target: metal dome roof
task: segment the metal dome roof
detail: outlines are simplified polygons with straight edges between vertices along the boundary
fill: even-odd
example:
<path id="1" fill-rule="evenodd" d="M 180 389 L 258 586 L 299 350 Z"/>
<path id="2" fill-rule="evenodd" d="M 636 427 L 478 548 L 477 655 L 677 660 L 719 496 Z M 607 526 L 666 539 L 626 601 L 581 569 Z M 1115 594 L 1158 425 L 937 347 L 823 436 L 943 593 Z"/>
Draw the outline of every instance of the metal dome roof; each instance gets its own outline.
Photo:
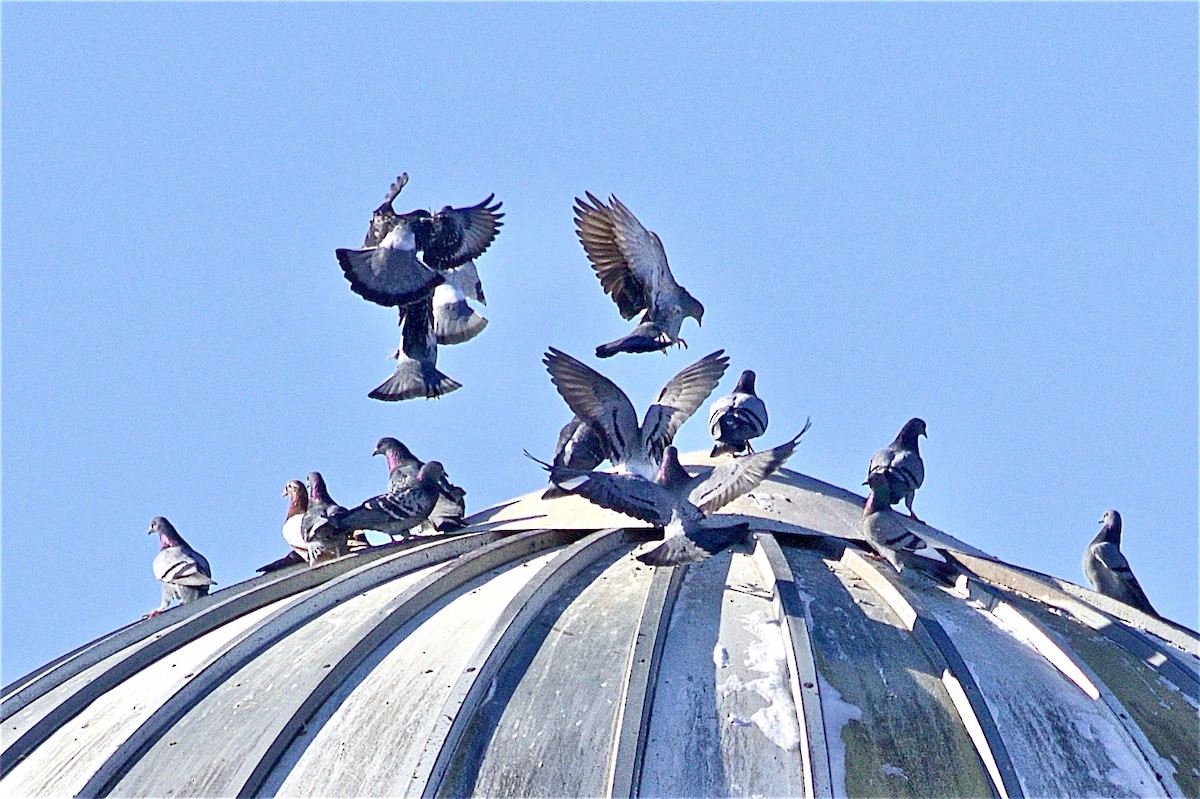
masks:
<path id="1" fill-rule="evenodd" d="M 4 735 L 0 785 L 7 795 L 220 796 L 333 796 L 432 795 L 1193 796 L 1200 794 L 1200 638 L 1068 582 L 1010 566 L 930 527 L 915 527 L 962 572 L 953 587 L 907 569 L 903 578 L 858 546 L 862 497 L 786 470 L 727 508 L 753 523 L 754 544 L 688 567 L 654 570 L 631 558 L 649 537 L 642 524 L 571 497 L 542 502 L 537 492 L 476 515 L 468 533 L 370 549 L 310 570 L 302 566 L 243 582 L 87 644 L 4 688 L 1 713 Z"/>

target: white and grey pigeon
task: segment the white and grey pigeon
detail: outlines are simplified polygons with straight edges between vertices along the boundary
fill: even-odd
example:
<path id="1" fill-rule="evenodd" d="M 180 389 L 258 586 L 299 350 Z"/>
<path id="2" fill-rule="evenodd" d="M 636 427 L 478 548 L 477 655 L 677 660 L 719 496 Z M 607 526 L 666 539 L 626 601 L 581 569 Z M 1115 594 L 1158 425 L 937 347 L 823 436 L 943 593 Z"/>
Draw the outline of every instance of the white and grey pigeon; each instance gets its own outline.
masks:
<path id="1" fill-rule="evenodd" d="M 552 464 L 556 467 L 589 471 L 596 468 L 605 458 L 603 447 L 600 439 L 594 428 L 578 416 L 574 416 L 560 431 Z M 542 495 L 542 499 L 549 499 L 566 496 L 568 492 L 551 483 Z"/>
<path id="2" fill-rule="evenodd" d="M 307 561 L 307 544 L 303 538 L 301 529 L 304 514 L 308 506 L 308 496 L 305 484 L 298 480 L 290 480 L 281 495 L 289 499 L 285 520 L 282 529 L 282 536 L 291 549 L 286 556 L 256 569 L 259 572 L 266 573 Z"/>
<path id="3" fill-rule="evenodd" d="M 881 472 L 869 474 L 867 483 L 871 488 L 864 506 L 862 527 L 864 536 L 873 550 L 886 559 L 901 574 L 908 562 L 908 553 L 925 548 L 927 543 L 912 532 L 902 523 L 898 514 L 891 510 L 892 500 L 887 476 Z"/>
<path id="4" fill-rule="evenodd" d="M 440 498 L 444 469 L 438 461 L 430 461 L 421 466 L 413 476 L 389 480 L 389 490 L 383 494 L 370 499 L 337 520 L 336 524 L 346 530 L 373 530 L 385 533 L 392 537 L 405 535 L 428 520 Z"/>
<path id="5" fill-rule="evenodd" d="M 768 425 L 768 416 L 765 404 L 755 393 L 755 371 L 744 370 L 733 392 L 715 401 L 710 409 L 709 420 L 710 433 L 716 443 L 709 456 L 714 457 L 724 454 L 738 454 L 745 451 L 754 452 L 749 441 L 764 434 Z"/>
<path id="6" fill-rule="evenodd" d="M 211 585 L 215 585 L 209 563 L 200 553 L 192 549 L 167 519 L 160 516 L 152 520 L 147 534 L 159 534 L 160 550 L 153 561 L 152 568 L 155 578 L 162 582 L 162 601 L 158 608 L 143 616 L 145 618 L 156 616 L 168 609 L 173 601 L 185 604 L 208 594 Z"/>
<path id="7" fill-rule="evenodd" d="M 302 516 L 301 525 L 301 536 L 305 544 L 306 550 L 305 556 L 310 566 L 315 566 L 319 560 L 336 558 L 347 554 L 348 549 L 347 542 L 348 530 L 338 524 L 339 520 L 347 514 L 347 510 L 331 499 L 322 475 L 316 471 L 308 473 L 308 507 Z"/>
<path id="8" fill-rule="evenodd" d="M 869 485 L 871 476 L 879 474 L 886 478 L 889 506 L 904 501 L 908 509 L 910 517 L 916 521 L 921 521 L 911 509 L 916 490 L 922 485 L 925 475 L 923 461 L 919 451 L 918 438 L 923 435 L 927 436 L 926 424 L 921 418 L 911 418 L 902 428 L 891 444 L 875 453 L 872 457 L 869 465 L 868 478 L 863 485 Z"/>
<path id="9" fill-rule="evenodd" d="M 637 557 L 641 562 L 655 566 L 673 566 L 700 561 L 745 539 L 749 530 L 749 523 L 723 524 L 708 518 L 736 498 L 752 490 L 783 465 L 794 451 L 803 431 L 792 440 L 770 450 L 723 462 L 706 474 L 691 476 L 680 464 L 676 447 L 666 447 L 660 470 L 653 482 L 632 474 L 586 472 L 550 467 L 552 478 L 566 490 L 584 497 L 595 504 L 664 528 L 664 543 Z"/>
<path id="10" fill-rule="evenodd" d="M 369 499 L 351 511 L 339 523 L 343 528 L 380 531 L 391 536 L 402 535 L 417 527 L 429 527 L 440 532 L 449 532 L 465 527 L 465 490 L 451 483 L 442 467 L 437 482 L 438 491 L 432 508 L 427 512 L 413 513 L 412 487 L 424 463 L 415 457 L 405 445 L 395 438 L 386 437 L 379 440 L 373 455 L 385 455 L 389 472 L 388 488 L 383 494 Z"/>
<path id="11" fill-rule="evenodd" d="M 719 382 L 727 367 L 729 359 L 722 349 L 714 352 L 685 368 L 664 385 L 639 426 L 635 410 L 627 395 L 610 380 L 572 357 L 554 348 L 550 348 L 543 359 L 556 388 L 574 413 L 593 428 L 599 437 L 602 451 L 620 472 L 633 473 L 651 481 L 657 475 L 665 448 L 672 443 L 676 431 L 703 404 Z"/>
<path id="12" fill-rule="evenodd" d="M 443 272 L 445 282 L 436 287 L 432 297 L 434 332 L 438 345 L 454 345 L 471 340 L 485 329 L 489 321 L 471 307 L 466 300 L 471 299 L 486 305 L 474 261 L 469 259 L 464 265 Z"/>
<path id="13" fill-rule="evenodd" d="M 1163 618 L 1152 606 L 1134 574 L 1127 560 L 1119 548 L 1122 531 L 1122 519 L 1118 511 L 1110 509 L 1105 512 L 1100 520 L 1103 527 L 1084 552 L 1082 563 L 1083 571 L 1097 592 L 1134 607 L 1154 617 Z"/>
<path id="14" fill-rule="evenodd" d="M 399 401 L 422 397 L 430 399 L 437 398 L 460 388 L 461 384 L 436 369 L 437 357 L 437 338 L 434 330 L 432 298 L 408 304 L 400 309 L 401 321 L 401 346 L 392 354 L 397 363 L 393 375 L 369 393 L 370 398 L 385 401 Z"/>
<path id="15" fill-rule="evenodd" d="M 631 353 L 664 351 L 672 345 L 687 345 L 679 336 L 683 320 L 692 316 L 700 325 L 704 311 L 702 304 L 676 282 L 670 270 L 662 243 L 657 234 L 646 229 L 627 207 L 612 195 L 608 205 L 587 192 L 587 201 L 576 198 L 574 210 L 577 235 L 606 293 L 612 297 L 624 319 L 631 319 L 640 312 L 645 312 L 632 332 L 618 340 L 597 346 L 596 357 L 606 358 L 621 352 Z"/>

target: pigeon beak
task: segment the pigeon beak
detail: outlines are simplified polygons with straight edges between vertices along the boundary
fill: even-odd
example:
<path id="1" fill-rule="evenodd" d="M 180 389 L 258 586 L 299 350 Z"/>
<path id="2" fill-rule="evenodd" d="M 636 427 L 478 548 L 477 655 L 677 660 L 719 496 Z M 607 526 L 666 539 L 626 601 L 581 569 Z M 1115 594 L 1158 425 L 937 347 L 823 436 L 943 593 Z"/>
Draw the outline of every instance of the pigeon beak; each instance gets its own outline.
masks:
<path id="1" fill-rule="evenodd" d="M 285 487 L 284 491 L 281 493 L 281 497 L 286 496 L 288 496 L 288 492 L 289 493 L 286 487 Z"/>

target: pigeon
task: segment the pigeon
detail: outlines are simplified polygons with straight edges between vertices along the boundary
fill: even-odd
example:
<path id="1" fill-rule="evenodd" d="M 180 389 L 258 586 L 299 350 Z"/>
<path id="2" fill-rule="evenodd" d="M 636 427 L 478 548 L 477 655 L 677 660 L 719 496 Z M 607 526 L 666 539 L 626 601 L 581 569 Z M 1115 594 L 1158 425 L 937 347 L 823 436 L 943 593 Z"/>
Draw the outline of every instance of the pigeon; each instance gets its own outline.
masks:
<path id="1" fill-rule="evenodd" d="M 465 528 L 465 490 L 449 481 L 444 472 L 439 480 L 439 497 L 426 525 L 439 532 L 448 532 Z M 402 485 L 414 479 L 424 463 L 419 459 L 400 441 L 391 437 L 384 437 L 378 441 L 373 455 L 384 455 L 387 461 L 389 472 L 389 492 L 400 489 Z"/>
<path id="2" fill-rule="evenodd" d="M 416 247 L 421 251 L 425 264 L 438 270 L 448 270 L 463 266 L 484 253 L 498 234 L 504 214 L 497 212 L 503 203 L 498 202 L 491 204 L 494 198 L 494 193 L 479 204 L 465 208 L 453 208 L 447 205 L 431 217 L 423 210 L 411 213 L 419 215 L 415 228 Z"/>
<path id="3" fill-rule="evenodd" d="M 791 455 L 804 432 L 809 428 L 807 424 L 800 434 L 784 444 L 769 450 L 722 463 L 706 475 L 691 476 L 679 463 L 677 448 L 667 446 L 658 474 L 652 482 L 634 474 L 587 472 L 549 466 L 552 479 L 567 491 L 583 496 L 595 504 L 665 528 L 663 544 L 637 557 L 641 562 L 655 566 L 673 566 L 700 561 L 745 539 L 749 530 L 748 522 L 725 526 L 707 518 L 738 497 L 752 490 L 782 466 Z"/>
<path id="4" fill-rule="evenodd" d="M 753 452 L 749 440 L 763 435 L 769 423 L 765 404 L 755 393 L 755 371 L 745 370 L 741 375 L 733 392 L 713 403 L 710 409 L 709 421 L 710 433 L 716 443 L 709 457 L 716 457 L 722 454 L 737 454 L 744 451 Z"/>
<path id="5" fill-rule="evenodd" d="M 596 348 L 597 358 L 608 358 L 620 352 L 634 353 L 664 351 L 672 345 L 687 345 L 679 335 L 684 318 L 691 317 L 701 324 L 704 306 L 676 282 L 670 270 L 662 243 L 656 234 L 646 229 L 624 204 L 612 195 L 607 206 L 589 192 L 587 201 L 576 198 L 574 209 L 577 235 L 606 293 L 611 296 L 623 318 L 627 320 L 644 311 L 642 318 L 632 332 L 624 337 Z"/>
<path id="6" fill-rule="evenodd" d="M 604 451 L 599 437 L 594 428 L 578 416 L 574 416 L 560 431 L 553 460 L 553 466 L 588 471 L 595 469 L 605 458 Z M 565 496 L 570 493 L 552 484 L 542 493 L 542 499 L 550 499 Z"/>
<path id="7" fill-rule="evenodd" d="M 863 485 L 869 485 L 871 475 L 881 474 L 886 478 L 888 506 L 893 505 L 903 500 L 907 506 L 911 519 L 921 521 L 911 509 L 915 492 L 922 484 L 924 479 L 924 468 L 918 445 L 918 437 L 926 434 L 926 424 L 921 418 L 912 418 L 905 424 L 891 444 L 875 453 L 872 457 L 869 466 L 868 480 Z"/>
<path id="8" fill-rule="evenodd" d="M 882 472 L 873 472 L 868 477 L 867 483 L 871 489 L 864 507 L 862 527 L 864 536 L 871 548 L 886 559 L 899 573 L 903 572 L 908 559 L 907 553 L 927 547 L 924 540 L 910 531 L 900 522 L 900 518 L 890 508 L 893 503 L 891 498 L 888 477 Z"/>
<path id="9" fill-rule="evenodd" d="M 302 516 L 301 527 L 301 535 L 306 547 L 305 557 L 310 566 L 315 566 L 318 560 L 336 558 L 347 554 L 347 530 L 339 525 L 339 520 L 347 514 L 347 510 L 331 499 L 322 475 L 315 471 L 308 474 L 308 507 Z"/>
<path id="10" fill-rule="evenodd" d="M 368 500 L 336 521 L 337 525 L 344 530 L 359 530 L 368 529 L 383 532 L 392 537 L 407 534 L 410 530 L 423 524 L 430 516 L 441 496 L 441 482 L 444 478 L 444 469 L 438 461 L 430 461 L 419 468 L 411 478 L 397 476 L 394 471 L 387 492 Z"/>
<path id="11" fill-rule="evenodd" d="M 435 288 L 432 298 L 434 334 L 439 345 L 452 345 L 466 342 L 481 333 L 488 323 L 487 319 L 473 310 L 467 302 L 469 298 L 486 304 L 474 262 L 469 260 L 465 264 L 444 273 L 445 282 Z"/>
<path id="12" fill-rule="evenodd" d="M 401 344 L 393 355 L 397 362 L 394 374 L 368 394 L 370 398 L 385 401 L 399 401 L 421 397 L 433 399 L 456 390 L 462 385 L 437 370 L 437 340 L 434 330 L 432 297 L 406 306 L 401 309 Z"/>
<path id="13" fill-rule="evenodd" d="M 301 535 L 301 526 L 304 513 L 308 506 L 308 495 L 304 484 L 296 479 L 287 483 L 282 495 L 289 498 L 286 518 L 282 530 L 283 538 L 292 549 L 286 556 L 256 569 L 257 572 L 266 573 L 304 562 L 307 551 L 307 545 Z"/>
<path id="14" fill-rule="evenodd" d="M 156 616 L 168 609 L 174 599 L 183 605 L 208 594 L 211 585 L 215 585 L 209 563 L 200 553 L 192 549 L 167 519 L 160 516 L 151 521 L 148 534 L 159 534 L 160 550 L 154 559 L 152 568 L 155 578 L 162 582 L 162 602 L 158 608 L 143 616 L 147 618 Z"/>
<path id="15" fill-rule="evenodd" d="M 671 444 L 676 431 L 706 400 L 719 382 L 727 367 L 729 359 L 722 350 L 715 351 L 679 372 L 661 390 L 639 426 L 634 408 L 626 394 L 610 380 L 572 357 L 551 347 L 543 359 L 558 391 L 575 414 L 594 428 L 605 456 L 617 467 L 617 471 L 635 474 L 652 481 L 659 470 L 664 449 Z"/>
<path id="16" fill-rule="evenodd" d="M 1161 618 L 1160 614 L 1153 608 L 1135 576 L 1127 560 L 1119 549 L 1122 530 L 1122 519 L 1118 511 L 1109 509 L 1105 512 L 1100 520 L 1102 527 L 1099 533 L 1085 550 L 1082 562 L 1082 569 L 1096 591 L 1140 610 L 1154 617 Z"/>

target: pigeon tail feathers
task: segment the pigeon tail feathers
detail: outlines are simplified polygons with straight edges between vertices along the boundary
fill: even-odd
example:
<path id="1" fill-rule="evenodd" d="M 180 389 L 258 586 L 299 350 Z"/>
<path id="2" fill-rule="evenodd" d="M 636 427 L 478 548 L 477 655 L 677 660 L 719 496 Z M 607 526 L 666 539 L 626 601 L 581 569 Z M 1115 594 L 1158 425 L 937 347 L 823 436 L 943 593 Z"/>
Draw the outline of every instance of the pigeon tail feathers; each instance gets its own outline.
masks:
<path id="1" fill-rule="evenodd" d="M 392 402 L 422 397 L 433 399 L 461 388 L 461 384 L 437 370 L 434 366 L 413 360 L 407 360 L 399 364 L 394 374 L 367 395 L 373 399 Z"/>

